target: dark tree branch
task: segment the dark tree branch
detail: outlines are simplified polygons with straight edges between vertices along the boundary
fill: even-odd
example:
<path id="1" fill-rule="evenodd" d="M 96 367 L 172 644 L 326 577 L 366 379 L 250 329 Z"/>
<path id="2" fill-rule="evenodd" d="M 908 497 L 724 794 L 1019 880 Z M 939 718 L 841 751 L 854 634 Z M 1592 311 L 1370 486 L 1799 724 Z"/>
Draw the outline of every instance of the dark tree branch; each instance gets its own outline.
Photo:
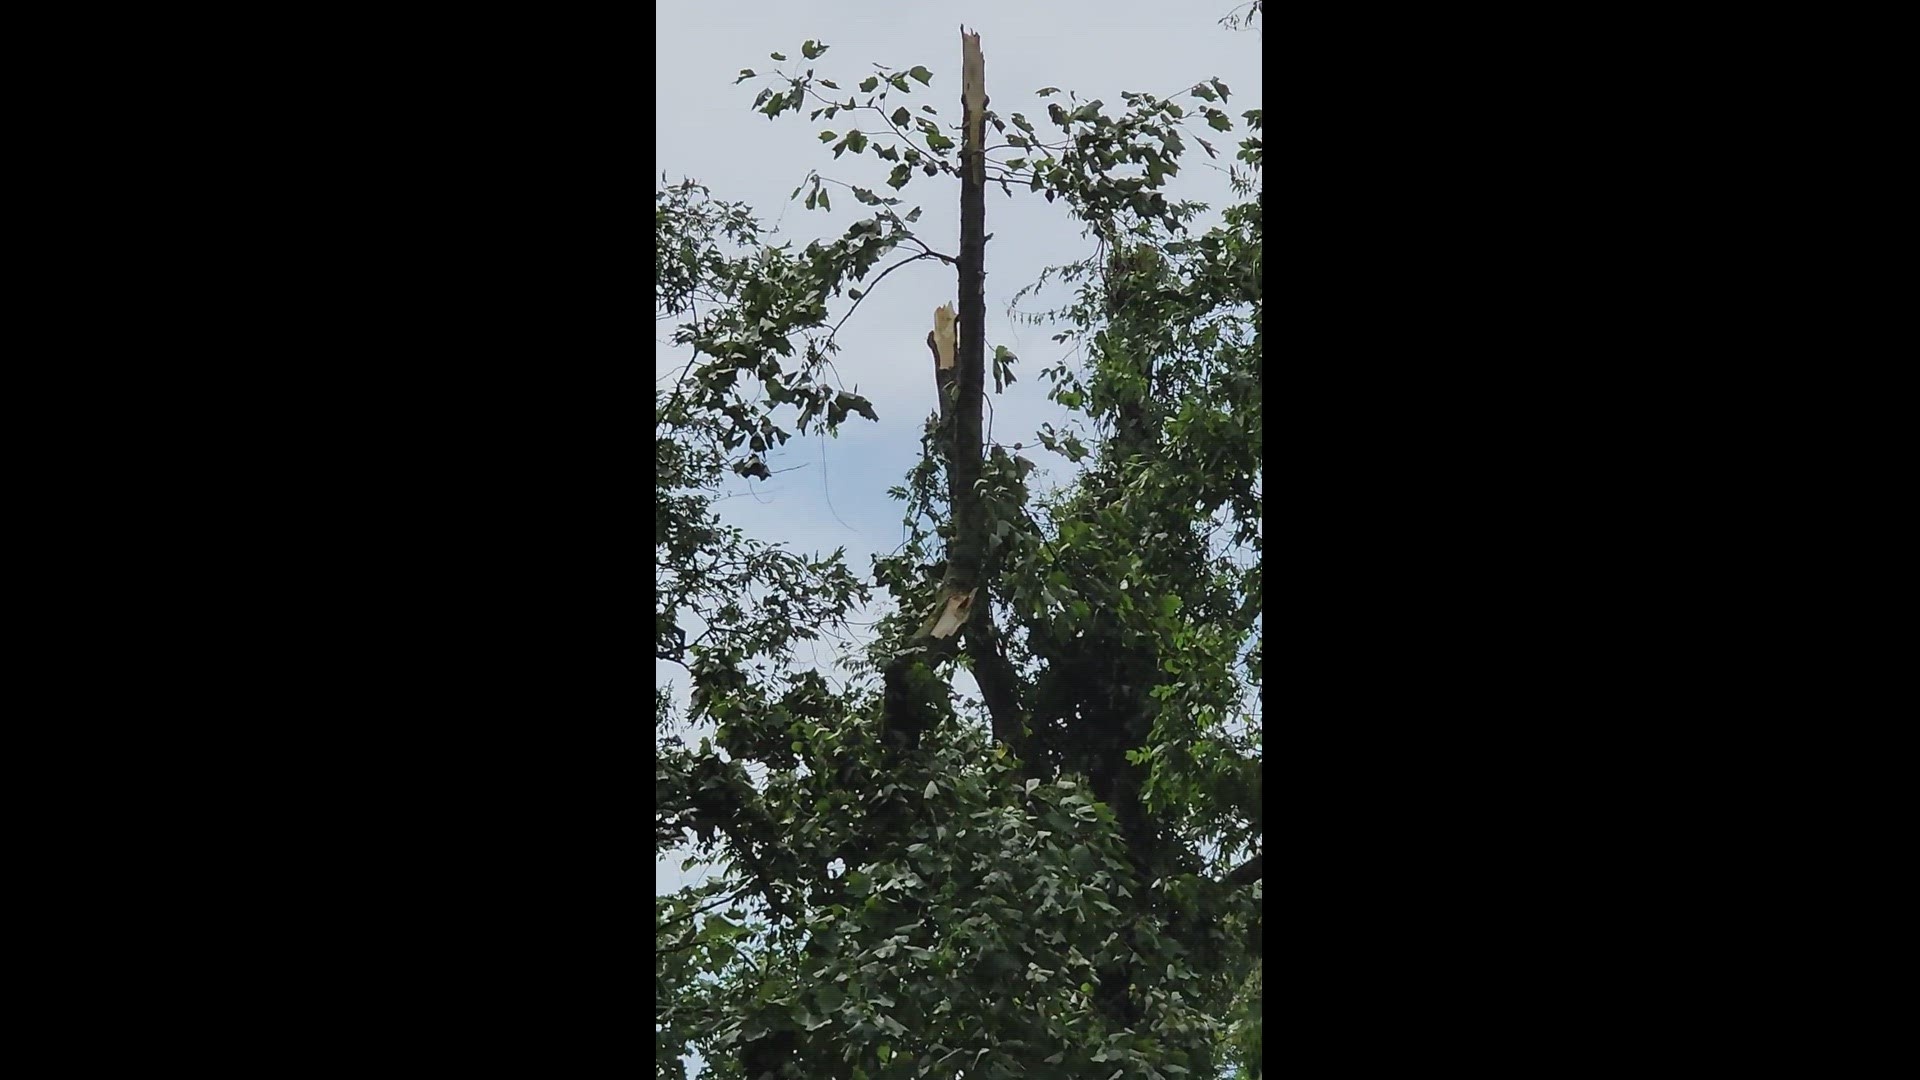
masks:
<path id="1" fill-rule="evenodd" d="M 1223 880 L 1222 884 L 1229 889 L 1237 889 L 1251 884 L 1262 879 L 1263 853 L 1251 857 L 1248 861 L 1229 873 Z"/>
<path id="2" fill-rule="evenodd" d="M 929 251 L 925 254 L 915 255 L 887 267 L 879 273 L 830 330 L 825 340 L 831 342 L 841 327 L 866 298 L 872 294 L 872 289 L 877 287 L 878 283 L 895 270 L 928 257 L 943 258 L 937 253 Z"/>
<path id="3" fill-rule="evenodd" d="M 951 256 L 933 250 L 916 236 L 909 233 L 903 235 L 902 239 L 910 241 L 921 247 L 927 255 L 941 260 L 951 265 L 958 266 L 958 260 Z"/>
<path id="4" fill-rule="evenodd" d="M 711 903 L 697 908 L 690 908 L 680 915 L 656 925 L 656 934 L 683 922 L 737 900 L 750 890 L 745 886 L 726 893 Z"/>
<path id="5" fill-rule="evenodd" d="M 1031 735 L 1024 722 L 1020 699 L 1021 680 L 1017 672 L 1001 651 L 987 595 L 988 588 L 984 585 L 976 605 L 980 608 L 966 625 L 967 652 L 975 658 L 974 674 L 991 721 L 995 741 L 1007 746 L 1031 768 L 1040 766 L 1039 757 L 1033 751 Z"/>
<path id="6" fill-rule="evenodd" d="M 796 925 L 804 922 L 790 908 L 780 894 L 777 883 L 783 879 L 774 874 L 754 849 L 751 840 L 737 827 L 723 821 L 719 827 L 730 838 L 734 850 L 745 864 L 751 877 L 749 885 L 767 904 L 770 910 Z M 739 809 L 744 813 L 745 807 Z"/>

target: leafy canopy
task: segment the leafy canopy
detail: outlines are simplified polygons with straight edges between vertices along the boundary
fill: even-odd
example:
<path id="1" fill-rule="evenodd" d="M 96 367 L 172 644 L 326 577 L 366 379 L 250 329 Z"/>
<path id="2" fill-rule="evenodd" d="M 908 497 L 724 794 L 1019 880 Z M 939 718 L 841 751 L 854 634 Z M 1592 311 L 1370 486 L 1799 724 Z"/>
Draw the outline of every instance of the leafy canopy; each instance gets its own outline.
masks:
<path id="1" fill-rule="evenodd" d="M 872 188 L 813 174 L 794 196 L 822 209 L 841 188 L 871 211 L 830 242 L 773 245 L 752 212 L 688 181 L 656 190 L 656 312 L 691 359 L 656 390 L 656 654 L 686 666 L 692 702 L 684 716 L 664 691 L 657 696 L 656 854 L 685 845 L 728 866 L 725 875 L 656 900 L 657 1075 L 682 1076 L 681 1057 L 697 1048 L 713 1076 L 1165 1077 L 1258 1074 L 1261 610 L 1261 109 L 1228 112 L 1229 87 L 1209 79 L 1174 100 L 1129 92 L 1118 110 L 1045 87 L 1034 110 L 986 117 L 1002 141 L 989 156 L 988 182 L 1055 202 L 1083 224 L 1093 250 L 1038 281 L 1072 286 L 1071 300 L 1032 318 L 1060 321 L 1079 359 L 1042 368 L 1049 396 L 1075 418 L 1031 437 L 1081 465 L 1074 481 L 1042 497 L 1028 487 L 1035 464 L 1003 446 L 990 449 L 979 483 L 989 518 L 986 575 L 1027 755 L 992 742 L 977 705 L 953 699 L 950 664 L 919 667 L 915 691 L 935 718 L 922 741 L 904 751 L 879 739 L 880 695 L 871 671 L 904 647 L 926 613 L 929 564 L 951 538 L 942 444 L 930 419 L 924 457 L 894 494 L 905 503 L 908 542 L 857 577 L 843 556 L 802 557 L 724 526 L 714 504 L 724 474 L 766 478 L 766 451 L 799 433 L 878 418 L 869 401 L 826 383 L 838 327 L 885 275 L 909 262 L 950 259 L 913 231 L 919 209 L 901 209 L 909 185 L 958 176 L 958 134 L 915 96 L 943 81 L 928 67 L 880 67 L 848 88 L 798 63 L 767 77 L 752 107 L 770 118 L 805 112 L 836 161 L 873 155 L 882 179 Z M 838 685 L 793 663 L 793 643 L 839 629 L 876 588 L 892 602 L 870 638 L 868 674 Z M 1229 149 L 1238 204 L 1201 229 L 1202 206 L 1165 197 L 1193 145 L 1213 160 Z M 1019 357 L 992 347 L 996 390 L 1015 379 Z M 712 725 L 713 735 L 688 746 L 688 724 Z M 812 62 L 829 46 L 808 40 L 798 54 Z"/>

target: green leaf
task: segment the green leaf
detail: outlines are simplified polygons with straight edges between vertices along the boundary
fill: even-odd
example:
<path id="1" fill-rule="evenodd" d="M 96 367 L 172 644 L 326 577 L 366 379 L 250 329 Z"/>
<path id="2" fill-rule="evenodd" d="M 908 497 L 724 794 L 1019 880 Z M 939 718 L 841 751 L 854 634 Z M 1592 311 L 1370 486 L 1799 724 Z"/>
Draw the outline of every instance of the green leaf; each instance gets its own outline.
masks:
<path id="1" fill-rule="evenodd" d="M 1208 121 L 1209 126 L 1217 130 L 1224 131 L 1231 131 L 1231 121 L 1225 113 L 1217 110 L 1209 110 Z"/>
<path id="2" fill-rule="evenodd" d="M 912 169 L 910 165 L 904 163 L 894 166 L 887 182 L 890 186 L 896 189 L 902 189 L 911 177 Z"/>
<path id="3" fill-rule="evenodd" d="M 788 58 L 784 55 L 776 52 L 770 54 L 771 58 L 776 61 L 783 62 Z"/>
<path id="4" fill-rule="evenodd" d="M 876 1055 L 881 1064 L 885 1064 L 891 1059 L 893 1052 L 891 1045 L 887 1043 L 880 1043 L 876 1049 Z"/>
<path id="5" fill-rule="evenodd" d="M 862 132 L 854 131 L 847 136 L 848 149 L 857 154 L 862 152 L 868 144 L 868 139 Z"/>
<path id="6" fill-rule="evenodd" d="M 1036 95 L 1043 98 L 1060 92 L 1059 87 L 1046 87 L 1036 91 Z"/>
<path id="7" fill-rule="evenodd" d="M 924 85 L 930 84 L 931 76 L 931 72 L 923 66 L 916 65 L 907 73 L 914 79 Z"/>
<path id="8" fill-rule="evenodd" d="M 876 89 L 880 81 L 878 76 L 869 76 L 859 84 L 859 91 L 869 93 Z"/>
<path id="9" fill-rule="evenodd" d="M 907 127 L 911 119 L 911 113 L 903 106 L 896 109 L 890 118 L 892 122 L 895 126 L 903 128 Z"/>
<path id="10" fill-rule="evenodd" d="M 750 69 L 741 69 L 739 76 L 735 81 L 735 85 L 749 78 L 755 77 L 755 72 Z"/>
<path id="11" fill-rule="evenodd" d="M 810 60 L 818 57 L 828 50 L 829 46 L 809 40 L 803 44 L 802 51 L 804 57 Z"/>
<path id="12" fill-rule="evenodd" d="M 830 142 L 838 137 L 836 133 L 830 130 L 824 130 L 818 135 L 820 142 Z"/>

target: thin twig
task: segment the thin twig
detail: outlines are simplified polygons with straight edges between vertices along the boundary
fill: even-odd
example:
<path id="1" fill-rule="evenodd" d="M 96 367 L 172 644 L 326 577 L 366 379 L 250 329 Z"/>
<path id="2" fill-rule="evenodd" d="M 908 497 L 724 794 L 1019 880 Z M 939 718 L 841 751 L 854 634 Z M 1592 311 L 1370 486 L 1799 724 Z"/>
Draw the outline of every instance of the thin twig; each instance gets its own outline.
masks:
<path id="1" fill-rule="evenodd" d="M 825 437 L 821 434 L 820 439 L 821 458 L 823 469 L 823 490 L 830 512 L 840 524 L 857 535 L 861 535 L 859 531 L 840 518 L 831 501 L 830 490 L 828 486 L 825 441 Z"/>
<path id="2" fill-rule="evenodd" d="M 841 327 L 866 298 L 872 294 L 872 289 L 890 273 L 913 262 L 930 257 L 941 257 L 934 253 L 916 255 L 886 268 L 872 280 L 868 287 L 834 326 L 829 332 L 826 341 L 831 342 Z"/>
<path id="3" fill-rule="evenodd" d="M 945 160 L 944 155 L 939 154 L 913 141 L 912 137 L 894 124 L 890 115 L 878 105 L 857 105 L 849 107 L 839 102 L 831 100 L 818 94 L 810 85 L 805 88 L 807 93 L 814 98 L 843 112 L 870 110 L 879 114 L 894 134 L 906 142 L 912 149 L 925 154 L 930 158 L 944 164 Z"/>

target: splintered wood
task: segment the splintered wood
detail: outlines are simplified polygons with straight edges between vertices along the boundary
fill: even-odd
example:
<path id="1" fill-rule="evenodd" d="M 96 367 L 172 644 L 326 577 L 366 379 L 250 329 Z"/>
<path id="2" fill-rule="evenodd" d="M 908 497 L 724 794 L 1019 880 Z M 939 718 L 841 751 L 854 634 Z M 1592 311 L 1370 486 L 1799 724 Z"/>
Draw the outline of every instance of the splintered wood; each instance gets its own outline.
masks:
<path id="1" fill-rule="evenodd" d="M 965 147 L 975 182 L 983 182 L 983 154 L 977 153 L 984 145 L 984 116 L 986 101 L 984 74 L 984 61 L 978 33 L 970 33 L 961 29 L 963 48 L 962 87 L 963 91 L 963 108 L 967 125 Z"/>
<path id="2" fill-rule="evenodd" d="M 938 367 L 943 370 L 950 369 L 955 365 L 957 353 L 957 344 L 956 326 L 958 315 L 952 305 L 948 304 L 935 309 L 933 333 Z"/>
<path id="3" fill-rule="evenodd" d="M 933 638 L 946 638 L 952 636 L 966 622 L 977 588 L 962 594 L 950 594 L 934 618 L 929 632 Z"/>

